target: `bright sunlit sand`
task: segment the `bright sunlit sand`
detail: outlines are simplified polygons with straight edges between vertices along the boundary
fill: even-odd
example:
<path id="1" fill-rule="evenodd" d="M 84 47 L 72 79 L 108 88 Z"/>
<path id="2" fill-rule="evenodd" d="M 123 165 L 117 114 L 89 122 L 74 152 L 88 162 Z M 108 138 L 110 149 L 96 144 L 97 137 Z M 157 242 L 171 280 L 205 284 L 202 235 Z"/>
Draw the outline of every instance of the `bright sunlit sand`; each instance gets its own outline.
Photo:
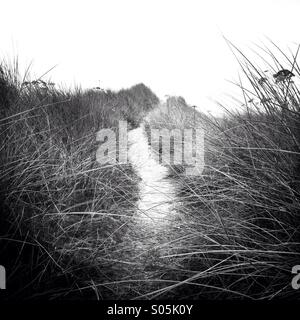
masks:
<path id="1" fill-rule="evenodd" d="M 154 157 L 153 152 L 148 144 L 143 125 L 142 124 L 139 128 L 132 130 L 128 133 L 129 147 L 128 157 L 134 168 L 141 179 L 139 184 L 140 192 L 140 199 L 137 206 L 138 210 L 137 217 L 141 222 L 157 224 L 157 227 L 170 221 L 175 214 L 174 205 L 175 189 L 171 182 L 167 177 L 168 173 L 168 169 L 157 162 Z"/>

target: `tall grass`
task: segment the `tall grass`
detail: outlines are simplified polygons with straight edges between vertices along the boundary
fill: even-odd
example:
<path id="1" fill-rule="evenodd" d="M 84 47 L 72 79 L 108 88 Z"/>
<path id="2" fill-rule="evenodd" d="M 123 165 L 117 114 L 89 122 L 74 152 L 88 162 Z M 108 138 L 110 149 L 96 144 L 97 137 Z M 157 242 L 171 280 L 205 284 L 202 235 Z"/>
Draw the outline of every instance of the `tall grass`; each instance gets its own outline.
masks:
<path id="1" fill-rule="evenodd" d="M 60 89 L 41 79 L 20 78 L 17 61 L 13 64 L 1 63 L 0 84 L 1 185 L 0 189 L 1 205 L 1 264 L 5 265 L 8 275 L 8 291 L 11 298 L 41 296 L 52 297 L 66 293 L 93 280 L 100 282 L 115 275 L 111 253 L 126 233 L 128 221 L 134 211 L 136 201 L 138 196 L 137 177 L 130 164 L 101 166 L 96 161 L 96 150 L 99 144 L 95 140 L 97 131 L 105 127 L 117 130 L 118 120 L 127 120 L 131 128 L 138 126 L 145 113 L 152 108 L 159 100 L 147 87 L 142 84 L 118 92 L 75 89 L 76 90 Z"/>
<path id="2" fill-rule="evenodd" d="M 297 83 L 300 73 L 297 61 L 298 52 L 288 56 L 275 45 L 270 49 L 264 47 L 258 57 L 260 63 L 253 63 L 237 48 L 230 44 L 244 74 L 236 85 L 240 88 L 240 102 L 236 109 L 222 105 L 227 114 L 221 119 L 195 112 L 182 98 L 170 98 L 165 105 L 153 108 L 159 102 L 154 94 L 142 84 L 119 92 L 71 91 L 58 89 L 46 83 L 20 79 L 16 66 L 2 65 L 0 79 L 1 127 L 1 206 L 5 223 L 1 238 L 1 257 L 10 272 L 11 297 L 50 298 L 139 298 L 252 299 L 297 298 L 297 292 L 291 288 L 291 270 L 300 260 L 300 217 L 300 92 Z M 170 176 L 177 190 L 177 213 L 174 224 L 153 238 L 146 238 L 149 233 L 136 229 L 132 218 L 135 214 L 138 195 L 138 179 L 130 165 L 100 166 L 95 160 L 96 151 L 95 132 L 104 127 L 116 128 L 120 119 L 129 120 L 133 129 L 145 118 L 147 134 L 150 128 L 184 128 L 201 127 L 205 128 L 205 168 L 201 176 L 186 176 L 182 167 L 170 166 Z M 275 81 L 273 74 L 284 68 L 290 70 L 296 76 Z"/>
<path id="3" fill-rule="evenodd" d="M 221 118 L 208 117 L 200 113 L 196 115 L 195 126 L 205 128 L 205 168 L 202 176 L 188 176 L 170 166 L 170 175 L 176 180 L 181 219 L 177 222 L 181 230 L 173 242 L 174 252 L 170 257 L 176 260 L 182 271 L 180 279 L 175 283 L 153 293 L 152 297 L 168 297 L 176 292 L 175 297 L 225 299 L 234 298 L 268 299 L 277 298 L 297 298 L 297 292 L 291 288 L 291 268 L 300 262 L 300 88 L 294 83 L 300 75 L 296 54 L 289 57 L 274 45 L 276 54 L 269 49 L 265 49 L 260 57 L 263 64 L 261 67 L 251 61 L 237 48 L 230 44 L 244 74 L 241 81 L 236 84 L 241 90 L 241 103 L 234 109 L 222 105 L 227 114 Z M 180 117 L 176 107 L 159 110 L 163 115 L 152 112 L 149 121 L 150 126 L 176 128 L 193 127 L 192 109 Z M 273 74 L 284 68 L 295 74 L 295 78 L 288 78 L 275 81 Z"/>

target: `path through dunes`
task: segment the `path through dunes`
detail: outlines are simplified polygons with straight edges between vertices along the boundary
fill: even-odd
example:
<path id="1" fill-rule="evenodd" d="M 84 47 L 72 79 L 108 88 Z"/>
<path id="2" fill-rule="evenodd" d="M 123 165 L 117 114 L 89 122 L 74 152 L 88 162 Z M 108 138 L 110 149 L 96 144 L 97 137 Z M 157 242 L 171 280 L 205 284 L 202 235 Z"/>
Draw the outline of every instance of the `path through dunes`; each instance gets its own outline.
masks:
<path id="1" fill-rule="evenodd" d="M 154 228 L 161 231 L 161 228 L 165 228 L 172 220 L 176 214 L 174 206 L 175 188 L 170 179 L 167 179 L 168 169 L 158 163 L 153 154 L 154 152 L 148 144 L 148 143 L 143 124 L 139 128 L 132 130 L 128 133 L 129 147 L 128 158 L 141 179 L 139 186 L 140 192 L 140 200 L 138 201 L 136 219 L 137 224 L 149 224 Z"/>
<path id="2" fill-rule="evenodd" d="M 168 177 L 168 168 L 161 165 L 156 161 L 152 150 L 147 139 L 143 123 L 141 126 L 128 132 L 128 159 L 139 177 L 139 199 L 136 204 L 136 209 L 128 224 L 128 231 L 116 249 L 113 255 L 116 263 L 122 265 L 123 273 L 117 277 L 121 280 L 122 294 L 119 298 L 138 298 L 168 286 L 170 279 L 172 279 L 170 272 L 177 269 L 176 262 L 172 256 L 177 250 L 174 242 L 178 236 L 178 226 L 175 193 L 176 189 L 173 180 Z M 108 286 L 115 291 L 115 286 Z M 118 279 L 115 285 L 118 286 Z"/>
<path id="3" fill-rule="evenodd" d="M 120 262 L 126 270 L 121 277 L 125 292 L 121 298 L 153 298 L 164 297 L 164 294 L 170 291 L 180 285 L 185 273 L 185 269 L 180 256 L 185 250 L 185 244 L 192 236 L 189 231 L 190 226 L 186 223 L 183 208 L 182 200 L 179 194 L 180 180 L 175 177 L 169 166 L 160 164 L 156 152 L 148 142 L 148 126 L 154 124 L 152 128 L 157 128 L 158 120 L 164 120 L 169 111 L 165 103 L 148 113 L 138 128 L 128 131 L 128 160 L 138 176 L 138 200 L 135 204 L 135 209 L 133 215 L 131 215 L 127 233 L 122 239 L 114 253 L 115 260 Z M 193 117 L 182 112 L 179 106 L 173 120 L 185 119 L 183 123 L 189 123 Z M 167 123 L 163 122 L 158 124 L 169 130 Z M 184 129 L 172 120 L 169 124 L 175 123 L 177 128 Z M 154 140 L 155 146 L 158 141 Z"/>
<path id="4" fill-rule="evenodd" d="M 96 274 L 97 279 L 92 283 L 88 280 L 80 290 L 88 290 L 92 289 L 91 296 L 102 299 L 115 299 L 162 298 L 169 290 L 169 286 L 176 286 L 182 277 L 182 267 L 177 256 L 182 247 L 182 239 L 186 237 L 179 206 L 177 194 L 177 181 L 169 176 L 169 168 L 158 163 L 153 150 L 149 144 L 144 122 L 138 127 L 127 132 L 128 150 L 128 162 L 135 171 L 134 181 L 137 185 L 135 201 L 130 201 L 130 209 L 120 209 L 117 217 L 112 217 L 115 228 L 107 230 L 107 236 L 104 240 L 97 258 L 97 263 L 101 268 L 101 272 Z"/>

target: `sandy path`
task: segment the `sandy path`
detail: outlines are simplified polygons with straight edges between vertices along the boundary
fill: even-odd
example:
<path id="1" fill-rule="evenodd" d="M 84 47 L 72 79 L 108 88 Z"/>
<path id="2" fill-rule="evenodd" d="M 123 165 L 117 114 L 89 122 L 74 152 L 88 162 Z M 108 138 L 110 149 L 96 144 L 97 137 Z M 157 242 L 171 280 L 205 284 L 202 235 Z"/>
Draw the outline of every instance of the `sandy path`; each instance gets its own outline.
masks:
<path id="1" fill-rule="evenodd" d="M 138 209 L 136 219 L 137 224 L 149 225 L 149 227 L 154 228 L 158 231 L 167 226 L 175 215 L 174 201 L 175 197 L 175 188 L 170 179 L 167 178 L 168 173 L 168 169 L 157 162 L 154 157 L 152 148 L 148 144 L 148 143 L 143 124 L 139 128 L 129 131 L 128 136 L 129 147 L 128 154 L 128 158 L 141 179 L 139 184 L 140 194 L 140 199 L 137 205 Z"/>

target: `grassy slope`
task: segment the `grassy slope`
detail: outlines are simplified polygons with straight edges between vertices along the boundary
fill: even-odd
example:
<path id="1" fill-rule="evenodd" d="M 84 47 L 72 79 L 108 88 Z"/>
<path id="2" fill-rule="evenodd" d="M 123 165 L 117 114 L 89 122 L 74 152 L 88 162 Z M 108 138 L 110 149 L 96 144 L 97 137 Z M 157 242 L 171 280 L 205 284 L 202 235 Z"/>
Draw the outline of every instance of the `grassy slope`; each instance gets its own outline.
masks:
<path id="1" fill-rule="evenodd" d="M 113 269 L 110 254 L 126 232 L 126 219 L 132 214 L 137 198 L 137 178 L 130 165 L 100 166 L 96 161 L 96 150 L 99 144 L 95 140 L 97 131 L 102 128 L 117 128 L 119 120 L 127 120 L 130 127 L 136 127 L 144 116 L 159 100 L 147 87 L 142 84 L 117 92 L 85 91 L 78 89 L 72 91 L 56 89 L 41 82 L 21 81 L 18 74 L 17 65 L 9 66 L 3 64 L 0 70 L 0 92 L 1 176 L 0 196 L 1 200 L 1 264 L 5 265 L 8 271 L 9 289 L 13 297 L 37 295 L 55 296 L 56 292 L 69 290 L 92 280 L 97 282 L 112 277 Z"/>
<path id="2" fill-rule="evenodd" d="M 118 297 L 136 296 L 148 293 L 148 297 L 182 298 L 254 298 L 295 297 L 296 292 L 290 287 L 292 265 L 299 264 L 300 120 L 299 116 L 300 94 L 296 85 L 288 80 L 277 83 L 262 70 L 241 55 L 241 65 L 249 84 L 239 84 L 244 106 L 220 119 L 210 117 L 197 113 L 195 122 L 205 128 L 205 169 L 201 177 L 186 177 L 181 170 L 169 170 L 178 191 L 178 206 L 180 213 L 176 226 L 161 236 L 160 246 L 168 249 L 170 257 L 152 257 L 159 270 L 149 274 L 149 284 L 153 279 L 161 283 L 144 288 L 135 284 L 118 285 L 118 281 L 139 279 L 137 271 L 145 272 L 142 265 L 136 269 L 122 262 L 122 254 L 129 255 L 130 247 L 119 247 L 121 241 L 133 242 L 136 234 L 127 228 L 127 218 L 133 211 L 137 193 L 136 178 L 130 167 L 99 168 L 95 161 L 95 131 L 104 126 L 116 126 L 119 119 L 128 118 L 135 127 L 144 114 L 138 106 L 142 104 L 150 107 L 158 100 L 141 85 L 133 90 L 111 93 L 46 91 L 32 87 L 25 89 L 5 70 L 1 81 L 1 125 L 2 143 L 1 196 L 11 225 L 7 238 L 21 239 L 20 244 L 8 240 L 4 243 L 15 244 L 10 265 L 14 265 L 17 275 L 24 267 L 24 258 L 38 270 L 24 269 L 35 280 L 29 287 L 28 292 L 43 293 L 55 298 L 60 288 L 71 290 L 84 283 L 93 290 L 93 285 L 113 281 L 115 285 L 95 290 L 97 298 Z M 194 126 L 193 110 L 181 99 L 170 98 L 168 105 L 149 113 L 148 124 L 159 128 L 189 128 Z M 299 78 L 300 71 L 294 57 L 288 59 L 283 55 L 285 65 Z M 282 68 L 277 57 L 270 53 L 272 63 L 266 66 L 272 74 Z M 21 247 L 23 260 L 15 259 Z M 88 212 L 101 213 L 93 216 Z M 66 214 L 74 211 L 81 214 Z"/>
<path id="3" fill-rule="evenodd" d="M 277 84 L 272 77 L 266 77 L 264 72 L 241 55 L 240 62 L 249 84 L 239 84 L 244 100 L 238 111 L 229 111 L 223 119 L 210 118 L 197 112 L 196 125 L 205 128 L 205 160 L 206 166 L 202 176 L 194 177 L 185 175 L 175 167 L 170 167 L 170 175 L 175 179 L 178 191 L 178 202 L 181 212 L 180 231 L 172 245 L 178 251 L 174 255 L 182 271 L 181 282 L 159 291 L 167 296 L 173 291 L 176 297 L 229 298 L 247 297 L 261 299 L 265 298 L 284 297 L 296 298 L 296 293 L 291 286 L 291 270 L 294 265 L 299 264 L 300 228 L 300 93 L 298 87 L 288 79 Z M 159 111 L 152 112 L 148 121 L 151 127 L 164 128 L 188 128 L 193 126 L 192 109 L 184 105 L 184 101 L 173 97 L 173 108 L 165 107 Z M 288 67 L 298 78 L 300 73 L 294 57 L 288 60 L 284 55 Z M 273 67 L 268 66 L 272 74 L 283 68 L 272 53 Z"/>

